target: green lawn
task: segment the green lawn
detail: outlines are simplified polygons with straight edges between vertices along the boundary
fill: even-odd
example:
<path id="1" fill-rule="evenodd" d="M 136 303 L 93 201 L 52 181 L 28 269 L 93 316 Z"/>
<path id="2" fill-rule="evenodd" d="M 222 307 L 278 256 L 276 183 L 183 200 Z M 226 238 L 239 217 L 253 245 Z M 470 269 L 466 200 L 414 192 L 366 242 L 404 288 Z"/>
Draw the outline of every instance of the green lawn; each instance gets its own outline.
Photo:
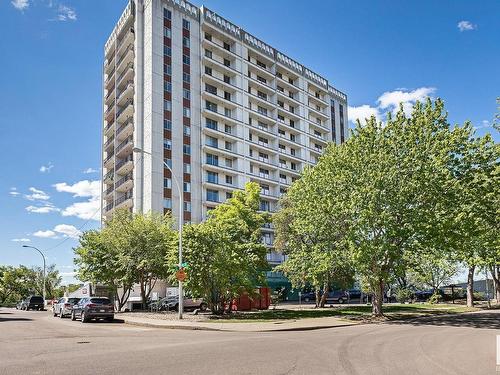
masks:
<path id="1" fill-rule="evenodd" d="M 336 307 L 332 308 L 291 310 L 285 309 L 267 310 L 235 313 L 228 316 L 212 317 L 212 321 L 217 322 L 225 321 L 236 322 L 260 322 L 286 320 L 294 320 L 307 318 L 336 317 L 355 321 L 364 320 L 371 320 L 371 306 L 363 305 L 358 306 Z M 460 305 L 444 304 L 433 305 L 429 304 L 391 304 L 383 307 L 383 311 L 386 319 L 391 320 L 436 314 L 460 313 L 479 310 L 476 308 L 469 308 Z"/>

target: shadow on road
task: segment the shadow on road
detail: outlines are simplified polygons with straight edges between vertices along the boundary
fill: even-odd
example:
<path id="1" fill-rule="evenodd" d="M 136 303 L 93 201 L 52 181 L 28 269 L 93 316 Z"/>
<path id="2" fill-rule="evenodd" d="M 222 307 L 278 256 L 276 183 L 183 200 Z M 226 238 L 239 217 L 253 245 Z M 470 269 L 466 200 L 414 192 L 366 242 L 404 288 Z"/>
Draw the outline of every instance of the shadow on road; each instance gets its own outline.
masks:
<path id="1" fill-rule="evenodd" d="M 12 321 L 31 321 L 34 320 L 29 318 L 13 317 L 0 317 L 0 324 L 1 322 Z"/>
<path id="2" fill-rule="evenodd" d="M 0 312 L 0 316 L 1 315 L 13 314 L 11 312 Z"/>
<path id="3" fill-rule="evenodd" d="M 406 324 L 418 326 L 428 325 L 439 326 L 464 327 L 474 328 L 495 329 L 500 329 L 500 313 L 492 313 L 486 312 L 484 313 L 462 314 L 451 314 L 432 316 L 421 317 L 409 320 L 399 320 L 386 323 L 389 324 L 397 324 L 401 325 Z"/>

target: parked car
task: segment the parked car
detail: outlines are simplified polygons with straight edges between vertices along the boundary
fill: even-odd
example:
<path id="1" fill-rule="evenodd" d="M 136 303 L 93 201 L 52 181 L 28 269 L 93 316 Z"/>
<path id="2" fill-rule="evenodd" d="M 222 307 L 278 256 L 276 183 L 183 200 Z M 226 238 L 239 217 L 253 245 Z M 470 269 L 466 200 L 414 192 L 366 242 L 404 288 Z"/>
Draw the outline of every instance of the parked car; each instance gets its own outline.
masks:
<path id="1" fill-rule="evenodd" d="M 184 298 L 183 306 L 185 310 L 190 310 L 199 309 L 202 311 L 206 311 L 209 305 L 201 298 Z M 159 310 L 173 310 L 178 311 L 179 305 L 179 300 L 178 296 L 167 296 L 159 301 Z"/>
<path id="2" fill-rule="evenodd" d="M 25 311 L 31 310 L 29 309 L 43 311 L 44 309 L 44 301 L 43 297 L 39 296 L 29 296 L 21 303 L 20 308 L 22 310 L 27 310 Z"/>
<path id="3" fill-rule="evenodd" d="M 343 291 L 331 291 L 333 292 L 328 292 L 326 298 L 326 302 L 329 303 L 337 302 L 341 304 L 348 301 L 348 297 L 347 292 Z M 315 301 L 316 297 L 316 295 L 314 291 L 312 292 L 308 292 L 304 293 L 301 295 L 301 299 L 305 302 Z M 321 290 L 320 295 L 321 297 L 323 293 Z"/>
<path id="4" fill-rule="evenodd" d="M 316 298 L 315 293 L 314 291 L 310 292 L 306 292 L 301 294 L 301 300 L 305 302 L 315 301 Z"/>
<path id="5" fill-rule="evenodd" d="M 56 301 L 54 302 L 52 306 L 52 310 L 53 314 L 54 317 L 59 316 L 60 318 L 64 318 L 64 316 L 72 315 L 71 314 L 73 306 L 79 302 L 80 298 L 75 298 L 63 297 Z"/>
<path id="6" fill-rule="evenodd" d="M 114 308 L 113 304 L 109 298 L 103 297 L 86 297 L 81 299 L 73 307 L 71 313 L 71 319 L 73 320 L 80 319 L 82 323 L 88 322 L 92 319 L 103 319 L 109 321 L 114 321 Z"/>
<path id="7" fill-rule="evenodd" d="M 418 290 L 414 292 L 414 300 L 417 301 L 427 301 L 433 294 L 433 290 Z"/>

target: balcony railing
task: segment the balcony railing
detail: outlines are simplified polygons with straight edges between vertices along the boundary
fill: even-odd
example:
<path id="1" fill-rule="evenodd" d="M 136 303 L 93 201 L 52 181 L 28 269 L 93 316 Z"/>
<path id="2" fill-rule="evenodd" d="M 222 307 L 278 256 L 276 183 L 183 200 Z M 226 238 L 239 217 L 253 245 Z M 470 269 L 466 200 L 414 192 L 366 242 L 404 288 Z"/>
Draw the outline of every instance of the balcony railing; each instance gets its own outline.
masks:
<path id="1" fill-rule="evenodd" d="M 105 211 L 107 212 L 111 210 L 114 206 L 114 203 L 113 202 L 109 203 L 109 204 L 105 206 Z"/>
<path id="2" fill-rule="evenodd" d="M 116 170 L 120 169 L 120 168 L 128 162 L 131 161 L 133 161 L 133 154 L 130 154 L 130 155 L 123 159 L 118 162 L 115 166 Z"/>
<path id="3" fill-rule="evenodd" d="M 129 199 L 132 198 L 132 191 L 129 191 L 122 196 L 115 200 L 115 206 L 117 206 Z"/>
<path id="4" fill-rule="evenodd" d="M 134 48 L 133 44 L 131 44 L 122 54 L 122 55 L 118 61 L 116 65 L 117 66 L 121 65 L 120 64 L 124 59 L 127 55 L 129 51 L 129 50 L 133 50 Z"/>
<path id="5" fill-rule="evenodd" d="M 133 105 L 133 99 L 129 99 L 119 110 L 116 115 L 117 119 L 119 117 L 122 112 L 123 114 L 123 112 L 129 105 Z"/>
<path id="6" fill-rule="evenodd" d="M 134 137 L 130 136 L 122 142 L 120 143 L 116 149 L 116 153 L 117 153 L 122 149 L 129 143 L 132 142 L 133 138 Z"/>
<path id="7" fill-rule="evenodd" d="M 113 193 L 114 187 L 112 186 L 110 187 L 105 190 L 105 195 L 107 195 L 111 193 L 112 191 Z"/>
<path id="8" fill-rule="evenodd" d="M 133 62 L 130 62 L 125 69 L 120 75 L 116 81 L 116 82 L 120 82 L 120 81 L 130 68 L 133 68 Z"/>
<path id="9" fill-rule="evenodd" d="M 107 157 L 104 161 L 104 165 L 105 164 L 109 161 L 114 157 L 114 154 L 111 154 L 111 155 Z"/>
<path id="10" fill-rule="evenodd" d="M 114 174 L 114 170 L 110 170 L 104 177 L 104 180 L 111 179 L 109 178 L 113 179 Z"/>
<path id="11" fill-rule="evenodd" d="M 132 174 L 128 174 L 117 181 L 115 185 L 115 188 L 117 188 L 122 185 L 126 182 L 133 179 Z"/>
<path id="12" fill-rule="evenodd" d="M 106 142 L 104 146 L 106 148 L 114 142 L 114 137 L 111 138 L 107 141 Z"/>

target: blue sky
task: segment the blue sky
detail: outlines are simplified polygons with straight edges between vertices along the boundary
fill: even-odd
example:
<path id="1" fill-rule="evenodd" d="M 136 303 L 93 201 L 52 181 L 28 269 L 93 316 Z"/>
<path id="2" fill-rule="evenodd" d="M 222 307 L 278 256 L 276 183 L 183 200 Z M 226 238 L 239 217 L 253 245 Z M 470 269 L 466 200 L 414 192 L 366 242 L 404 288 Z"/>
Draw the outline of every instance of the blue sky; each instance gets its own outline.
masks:
<path id="1" fill-rule="evenodd" d="M 21 248 L 22 244 L 34 245 L 46 251 L 49 263 L 55 263 L 68 283 L 72 278 L 72 247 L 76 245 L 74 237 L 81 230 L 97 227 L 100 183 L 101 75 L 103 45 L 126 4 L 126 0 L 0 0 L 0 48 L 2 55 L 0 62 L 0 145 L 3 157 L 0 185 L 0 264 L 40 265 L 39 255 L 32 250 Z M 451 123 L 473 122 L 480 134 L 491 130 L 490 125 L 496 111 L 495 98 L 500 95 L 500 2 L 495 0 L 347 1 L 251 1 L 243 2 L 207 0 L 203 4 L 323 76 L 348 95 L 351 117 L 375 114 L 381 118 L 401 100 L 408 106 L 427 95 L 444 98 Z"/>

